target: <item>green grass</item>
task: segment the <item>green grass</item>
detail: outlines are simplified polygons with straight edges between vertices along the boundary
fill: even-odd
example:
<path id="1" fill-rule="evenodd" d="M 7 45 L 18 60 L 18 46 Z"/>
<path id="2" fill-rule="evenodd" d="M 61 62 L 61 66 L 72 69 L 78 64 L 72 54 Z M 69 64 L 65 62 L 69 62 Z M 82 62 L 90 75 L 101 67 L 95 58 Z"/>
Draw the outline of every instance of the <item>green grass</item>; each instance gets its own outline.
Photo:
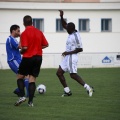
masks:
<path id="1" fill-rule="evenodd" d="M 40 75 L 37 79 L 36 83 L 37 85 L 41 83 L 46 85 L 47 89 L 47 92 L 43 95 L 38 94 L 36 90 L 34 101 L 34 107 L 28 107 L 26 102 L 17 107 L 14 106 L 14 102 L 19 98 L 11 92 L 16 88 L 16 77 L 14 73 L 10 70 L 0 70 L 0 120 L 120 120 L 120 68 L 98 68 L 94 69 L 90 68 L 92 69 L 78 69 L 78 73 L 86 82 L 92 86 L 94 86 L 95 92 L 93 95 L 93 97 L 89 97 L 84 88 L 75 81 L 70 78 L 69 74 L 65 74 L 66 79 L 69 86 L 73 94 L 72 96 L 62 98 L 61 96 L 63 92 L 63 88 L 58 79 L 56 76 L 56 69 L 41 69 L 41 71 Z"/>

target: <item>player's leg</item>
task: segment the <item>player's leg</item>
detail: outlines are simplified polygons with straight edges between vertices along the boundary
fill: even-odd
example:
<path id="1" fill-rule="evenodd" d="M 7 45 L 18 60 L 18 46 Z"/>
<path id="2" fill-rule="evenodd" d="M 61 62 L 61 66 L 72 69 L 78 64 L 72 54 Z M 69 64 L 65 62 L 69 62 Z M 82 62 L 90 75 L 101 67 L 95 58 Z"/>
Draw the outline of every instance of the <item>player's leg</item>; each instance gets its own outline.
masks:
<path id="1" fill-rule="evenodd" d="M 62 61 L 60 65 L 59 66 L 58 70 L 57 70 L 56 74 L 59 79 L 61 83 L 64 88 L 68 86 L 67 85 L 64 75 L 64 74 L 67 70 L 67 57 L 65 56 Z"/>
<path id="2" fill-rule="evenodd" d="M 27 75 L 28 71 L 27 72 L 28 66 L 28 62 L 26 61 L 29 61 L 25 58 L 23 58 L 20 64 L 17 77 L 17 84 L 20 91 L 20 98 L 18 100 L 14 105 L 17 106 L 21 104 L 22 102 L 26 101 L 26 98 L 23 96 L 25 96 L 24 85 L 24 77 Z"/>
<path id="3" fill-rule="evenodd" d="M 21 61 L 22 60 L 14 60 L 9 62 L 8 61 L 9 66 L 13 72 L 17 74 L 18 72 L 19 65 Z M 26 96 L 28 96 L 29 95 L 28 90 L 29 80 L 28 82 L 29 77 L 27 77 L 29 76 L 25 77 L 24 82 L 24 84 L 26 88 Z M 13 93 L 18 95 L 19 96 L 20 96 L 20 92 L 19 88 L 16 88 L 13 92 Z"/>
<path id="4" fill-rule="evenodd" d="M 26 89 L 26 97 L 30 96 L 29 95 L 28 87 L 29 85 L 29 75 L 27 76 L 25 76 L 24 81 L 24 85 Z"/>
<path id="5" fill-rule="evenodd" d="M 68 86 L 67 85 L 65 78 L 63 74 L 65 73 L 62 69 L 60 65 L 56 73 L 56 74 L 64 88 Z"/>
<path id="6" fill-rule="evenodd" d="M 17 88 L 12 92 L 15 94 L 19 97 L 20 97 L 20 92 L 19 88 Z"/>
<path id="7" fill-rule="evenodd" d="M 91 97 L 94 91 L 92 86 L 91 88 L 87 83 L 85 83 L 81 77 L 77 74 L 75 73 L 70 73 L 71 78 L 75 80 L 84 87 L 87 91 L 87 92 L 89 95 Z"/>
<path id="8" fill-rule="evenodd" d="M 69 87 L 68 86 L 66 82 L 66 80 L 64 76 L 64 73 L 68 71 L 67 62 L 68 64 L 68 56 L 65 56 L 62 61 L 61 64 L 60 64 L 56 74 L 58 77 L 61 83 L 64 88 L 64 95 L 63 93 L 62 97 L 67 96 L 73 95 L 72 94 Z"/>
<path id="9" fill-rule="evenodd" d="M 26 98 L 23 96 L 25 96 L 24 85 L 24 77 L 26 76 L 19 74 L 18 73 L 17 79 L 17 83 L 20 93 L 20 98 L 16 101 L 14 105 L 17 106 L 18 106 L 22 103 L 26 101 Z"/>
<path id="10" fill-rule="evenodd" d="M 29 96 L 28 105 L 31 107 L 33 107 L 33 99 L 36 87 L 35 81 L 36 79 L 37 78 L 31 75 L 29 77 L 29 87 L 28 85 Z"/>
<path id="11" fill-rule="evenodd" d="M 24 86 L 26 89 L 26 97 L 30 96 L 29 95 L 28 88 L 29 83 L 29 79 L 30 78 L 26 77 L 24 79 Z M 19 88 L 16 88 L 14 91 L 14 93 L 18 95 L 20 98 L 20 92 Z"/>
<path id="12" fill-rule="evenodd" d="M 63 70 L 60 65 L 59 67 L 56 74 L 58 77 L 60 81 L 64 88 L 64 95 L 63 93 L 62 97 L 67 96 L 71 96 L 72 94 L 69 87 L 67 85 L 64 75 L 65 71 L 63 71 Z"/>
<path id="13" fill-rule="evenodd" d="M 20 65 L 21 60 L 11 60 L 13 61 L 9 61 L 8 64 L 12 71 L 16 74 L 18 73 L 19 63 Z M 17 88 L 12 92 L 15 94 L 19 96 L 20 96 L 20 92 L 18 88 Z"/>
<path id="14" fill-rule="evenodd" d="M 13 61 L 9 61 L 8 64 L 12 71 L 16 74 L 18 73 L 19 63 L 19 61 L 15 60 L 11 60 Z"/>
<path id="15" fill-rule="evenodd" d="M 29 84 L 28 88 L 29 92 L 29 97 L 28 104 L 31 108 L 33 105 L 33 99 L 36 88 L 36 83 L 35 85 L 36 77 L 38 77 L 39 73 L 40 73 L 40 69 L 42 62 L 42 56 L 34 56 L 30 59 L 29 66 L 29 73 L 28 71 L 29 75 Z"/>
<path id="16" fill-rule="evenodd" d="M 70 77 L 75 80 L 84 87 L 87 91 L 90 97 L 92 96 L 93 92 L 94 91 L 92 87 L 91 87 L 87 84 L 86 84 L 82 78 L 77 74 L 77 60 L 78 62 L 77 58 L 78 60 L 77 56 L 75 56 L 73 55 L 70 59 L 71 64 L 70 63 L 67 65 L 70 65 L 68 68 L 70 73 Z M 72 62 L 71 63 L 71 61 L 72 61 Z"/>
<path id="17" fill-rule="evenodd" d="M 85 83 L 81 77 L 76 73 L 70 73 L 70 77 L 75 80 L 80 84 L 83 86 L 85 85 Z"/>
<path id="18" fill-rule="evenodd" d="M 24 85 L 24 79 L 25 75 L 19 74 L 18 75 L 17 80 L 17 84 L 20 91 L 20 97 L 21 97 L 25 96 Z"/>
<path id="19" fill-rule="evenodd" d="M 91 89 L 90 88 L 90 86 L 84 82 L 82 78 L 76 73 L 70 73 L 70 77 L 75 80 L 80 84 L 87 90 Z"/>

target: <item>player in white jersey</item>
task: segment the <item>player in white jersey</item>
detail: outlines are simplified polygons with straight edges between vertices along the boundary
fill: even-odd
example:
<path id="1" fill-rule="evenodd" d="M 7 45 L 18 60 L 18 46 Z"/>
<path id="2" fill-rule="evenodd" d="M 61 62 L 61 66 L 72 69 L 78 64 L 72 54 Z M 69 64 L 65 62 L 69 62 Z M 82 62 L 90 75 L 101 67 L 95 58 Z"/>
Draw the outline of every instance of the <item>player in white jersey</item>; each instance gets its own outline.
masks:
<path id="1" fill-rule="evenodd" d="M 61 22 L 64 29 L 66 29 L 69 35 L 66 42 L 66 51 L 62 53 L 62 57 L 63 55 L 64 57 L 61 63 L 62 64 L 60 64 L 56 74 L 58 77 L 60 81 L 64 88 L 64 95 L 63 93 L 62 97 L 66 96 L 70 96 L 72 95 L 72 91 L 71 93 L 69 86 L 68 88 L 64 75 L 65 72 L 69 72 L 70 73 L 70 77 L 75 80 L 84 87 L 87 91 L 87 92 L 89 95 L 91 97 L 93 93 L 94 92 L 93 87 L 91 87 L 83 81 L 83 80 L 77 73 L 77 69 L 78 57 L 78 53 L 83 51 L 83 48 L 81 39 L 79 33 L 75 28 L 75 24 L 71 22 L 70 23 L 66 23 L 66 22 L 63 17 L 63 12 L 62 10 L 58 10 L 60 11 Z"/>

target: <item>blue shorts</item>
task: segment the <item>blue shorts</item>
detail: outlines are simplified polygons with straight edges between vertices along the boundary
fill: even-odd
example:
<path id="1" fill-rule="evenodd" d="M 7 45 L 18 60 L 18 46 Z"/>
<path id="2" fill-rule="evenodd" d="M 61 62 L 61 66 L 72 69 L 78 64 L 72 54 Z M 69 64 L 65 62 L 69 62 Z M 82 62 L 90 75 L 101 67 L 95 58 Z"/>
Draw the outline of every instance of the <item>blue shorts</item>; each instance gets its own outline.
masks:
<path id="1" fill-rule="evenodd" d="M 12 71 L 17 74 L 18 73 L 18 69 L 21 62 L 21 60 L 11 60 L 13 61 L 8 61 L 8 64 Z"/>

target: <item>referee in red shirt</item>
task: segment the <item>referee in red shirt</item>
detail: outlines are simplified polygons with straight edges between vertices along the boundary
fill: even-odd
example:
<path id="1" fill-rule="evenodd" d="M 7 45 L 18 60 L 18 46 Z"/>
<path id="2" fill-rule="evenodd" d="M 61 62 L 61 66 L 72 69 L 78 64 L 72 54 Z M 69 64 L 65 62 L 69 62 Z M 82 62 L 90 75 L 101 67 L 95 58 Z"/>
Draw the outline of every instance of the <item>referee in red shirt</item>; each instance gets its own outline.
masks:
<path id="1" fill-rule="evenodd" d="M 24 88 L 24 82 L 23 80 L 24 76 L 29 75 L 29 86 L 28 88 L 29 92 L 29 96 L 28 105 L 31 107 L 33 107 L 33 99 L 36 87 L 35 83 L 36 77 L 38 77 L 40 70 L 40 69 L 42 62 L 42 49 L 48 47 L 48 43 L 43 33 L 39 30 L 33 26 L 32 25 L 32 17 L 28 15 L 26 15 L 23 19 L 23 24 L 24 22 L 25 29 L 22 33 L 20 39 L 21 49 L 21 53 L 23 56 L 21 63 L 19 67 L 17 80 L 17 84 L 20 91 L 20 97 L 16 103 L 13 105 L 18 106 L 21 104 L 21 103 L 26 101 L 26 98 L 24 97 L 25 93 Z"/>

